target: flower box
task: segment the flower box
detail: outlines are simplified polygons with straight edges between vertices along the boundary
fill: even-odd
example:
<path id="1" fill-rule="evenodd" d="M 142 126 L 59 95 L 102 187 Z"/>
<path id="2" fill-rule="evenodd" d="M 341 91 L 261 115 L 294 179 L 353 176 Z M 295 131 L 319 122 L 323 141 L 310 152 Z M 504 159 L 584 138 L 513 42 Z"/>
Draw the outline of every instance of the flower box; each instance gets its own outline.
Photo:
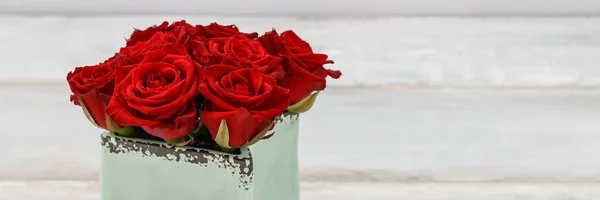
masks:
<path id="1" fill-rule="evenodd" d="M 298 146 L 299 126 L 299 114 L 285 114 L 276 119 L 276 125 L 274 129 L 275 135 L 267 140 L 264 140 L 254 145 L 250 146 L 254 167 L 254 200 L 299 200 L 300 195 L 299 180 Z"/>
<path id="2" fill-rule="evenodd" d="M 165 200 L 169 199 L 178 200 L 196 199 L 225 200 L 253 200 L 253 165 L 252 156 L 247 148 L 241 150 L 241 154 L 237 155 L 191 147 L 177 147 L 173 148 L 163 142 L 141 139 L 120 137 L 106 131 L 101 137 L 102 148 L 100 180 L 101 184 L 101 200 Z"/>
<path id="3" fill-rule="evenodd" d="M 209 150 L 189 147 L 182 147 L 170 148 L 168 144 L 158 141 L 121 137 L 109 132 L 102 134 L 102 170 L 100 175 L 102 194 L 102 200 L 123 199 L 134 199 L 138 197 L 150 200 L 154 197 L 160 197 L 167 194 L 162 191 L 177 190 L 180 197 L 193 197 L 194 195 L 215 193 L 218 197 L 210 198 L 217 200 L 221 199 L 276 200 L 298 200 L 300 195 L 299 184 L 298 144 L 299 122 L 299 114 L 285 114 L 278 118 L 273 133 L 278 135 L 250 146 L 251 155 L 247 149 L 243 150 L 240 155 L 236 155 Z M 228 190 L 224 193 L 229 196 L 220 196 L 220 190 Z M 171 183 L 166 187 L 154 183 Z M 148 193 L 146 190 L 159 192 L 159 194 Z M 222 187 L 215 191 L 214 186 Z M 212 187 L 204 187 L 205 183 Z M 214 180 L 220 180 L 218 185 Z M 240 187 L 231 187 L 236 185 Z"/>

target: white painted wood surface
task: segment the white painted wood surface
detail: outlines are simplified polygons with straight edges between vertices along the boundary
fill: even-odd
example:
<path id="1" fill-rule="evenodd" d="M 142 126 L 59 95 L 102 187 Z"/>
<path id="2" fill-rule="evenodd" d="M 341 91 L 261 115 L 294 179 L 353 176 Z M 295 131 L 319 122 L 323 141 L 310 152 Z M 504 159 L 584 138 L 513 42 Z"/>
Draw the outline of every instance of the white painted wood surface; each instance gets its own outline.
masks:
<path id="1" fill-rule="evenodd" d="M 600 185 L 596 183 L 557 184 L 553 183 L 477 183 L 472 184 L 456 183 L 359 183 L 302 182 L 301 187 L 301 200 L 308 200 L 425 200 L 547 200 L 589 200 L 600 199 Z M 62 182 L 58 181 L 0 182 L 0 200 L 99 200 L 99 186 L 97 182 L 81 182 L 74 181 Z"/>

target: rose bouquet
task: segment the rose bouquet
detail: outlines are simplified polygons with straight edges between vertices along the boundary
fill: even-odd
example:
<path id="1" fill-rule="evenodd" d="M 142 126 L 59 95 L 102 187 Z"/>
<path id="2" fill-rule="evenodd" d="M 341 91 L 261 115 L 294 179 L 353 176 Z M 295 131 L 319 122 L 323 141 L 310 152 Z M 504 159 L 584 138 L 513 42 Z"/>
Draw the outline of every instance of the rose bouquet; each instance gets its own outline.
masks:
<path id="1" fill-rule="evenodd" d="M 327 55 L 313 52 L 311 46 L 290 30 L 278 34 L 274 29 L 260 36 L 257 32 L 248 33 L 240 32 L 234 24 L 226 26 L 215 23 L 208 25 L 191 25 L 183 20 L 171 24 L 167 22 L 141 30 L 134 30 L 124 47 L 104 62 L 91 66 L 78 67 L 68 73 L 67 78 L 72 93 L 70 101 L 81 107 L 89 121 L 98 127 L 123 136 L 159 140 L 178 146 L 194 146 L 224 150 L 230 150 L 253 144 L 266 137 L 266 133 L 274 127 L 276 118 L 286 112 L 301 113 L 311 108 L 319 92 L 326 88 L 326 77 L 339 78 L 342 72 L 324 68 L 324 64 L 332 64 Z"/>

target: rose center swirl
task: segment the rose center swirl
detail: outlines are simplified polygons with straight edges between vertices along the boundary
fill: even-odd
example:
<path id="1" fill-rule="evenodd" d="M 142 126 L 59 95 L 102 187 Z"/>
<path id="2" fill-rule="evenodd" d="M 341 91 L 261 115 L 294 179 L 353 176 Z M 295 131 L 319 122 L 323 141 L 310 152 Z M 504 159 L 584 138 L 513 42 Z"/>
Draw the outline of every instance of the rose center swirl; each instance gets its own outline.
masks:
<path id="1" fill-rule="evenodd" d="M 166 87 L 170 85 L 176 78 L 177 74 L 174 70 L 170 69 L 163 69 L 165 68 L 158 70 L 150 73 L 146 75 L 144 83 L 144 87 L 147 88 L 161 89 Z"/>
<path id="2" fill-rule="evenodd" d="M 247 44 L 240 43 L 236 43 L 232 45 L 232 49 L 235 54 L 236 55 L 245 58 L 247 58 L 253 55 L 253 52 L 249 46 L 247 46 Z"/>

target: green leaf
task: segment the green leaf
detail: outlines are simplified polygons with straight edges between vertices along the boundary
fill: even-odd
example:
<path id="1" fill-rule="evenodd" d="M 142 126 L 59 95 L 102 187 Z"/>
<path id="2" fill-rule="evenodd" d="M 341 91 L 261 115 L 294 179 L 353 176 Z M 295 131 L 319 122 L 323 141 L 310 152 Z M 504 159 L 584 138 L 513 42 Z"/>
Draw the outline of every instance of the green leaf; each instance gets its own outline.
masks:
<path id="1" fill-rule="evenodd" d="M 134 135 L 136 128 L 135 126 L 126 126 L 128 127 L 123 127 L 115 131 L 114 131 L 117 135 L 127 137 L 132 137 Z"/>
<path id="2" fill-rule="evenodd" d="M 189 144 L 192 140 L 189 136 L 186 135 L 186 136 L 179 138 L 169 140 L 165 140 L 165 142 L 171 145 L 174 145 L 179 147 L 184 146 Z"/>
<path id="3" fill-rule="evenodd" d="M 318 91 L 312 94 L 308 97 L 295 104 L 288 107 L 287 110 L 291 112 L 298 113 L 302 113 L 306 112 L 311 109 L 320 91 Z"/>
<path id="4" fill-rule="evenodd" d="M 227 124 L 225 119 L 223 119 L 220 124 L 218 132 L 215 138 L 215 142 L 220 146 L 226 148 L 231 148 L 229 145 L 229 136 Z"/>
<path id="5" fill-rule="evenodd" d="M 274 125 L 274 121 L 272 122 L 262 130 L 257 135 L 244 145 L 244 146 L 248 146 L 252 145 L 256 143 L 262 139 L 263 139 L 265 135 Z"/>

